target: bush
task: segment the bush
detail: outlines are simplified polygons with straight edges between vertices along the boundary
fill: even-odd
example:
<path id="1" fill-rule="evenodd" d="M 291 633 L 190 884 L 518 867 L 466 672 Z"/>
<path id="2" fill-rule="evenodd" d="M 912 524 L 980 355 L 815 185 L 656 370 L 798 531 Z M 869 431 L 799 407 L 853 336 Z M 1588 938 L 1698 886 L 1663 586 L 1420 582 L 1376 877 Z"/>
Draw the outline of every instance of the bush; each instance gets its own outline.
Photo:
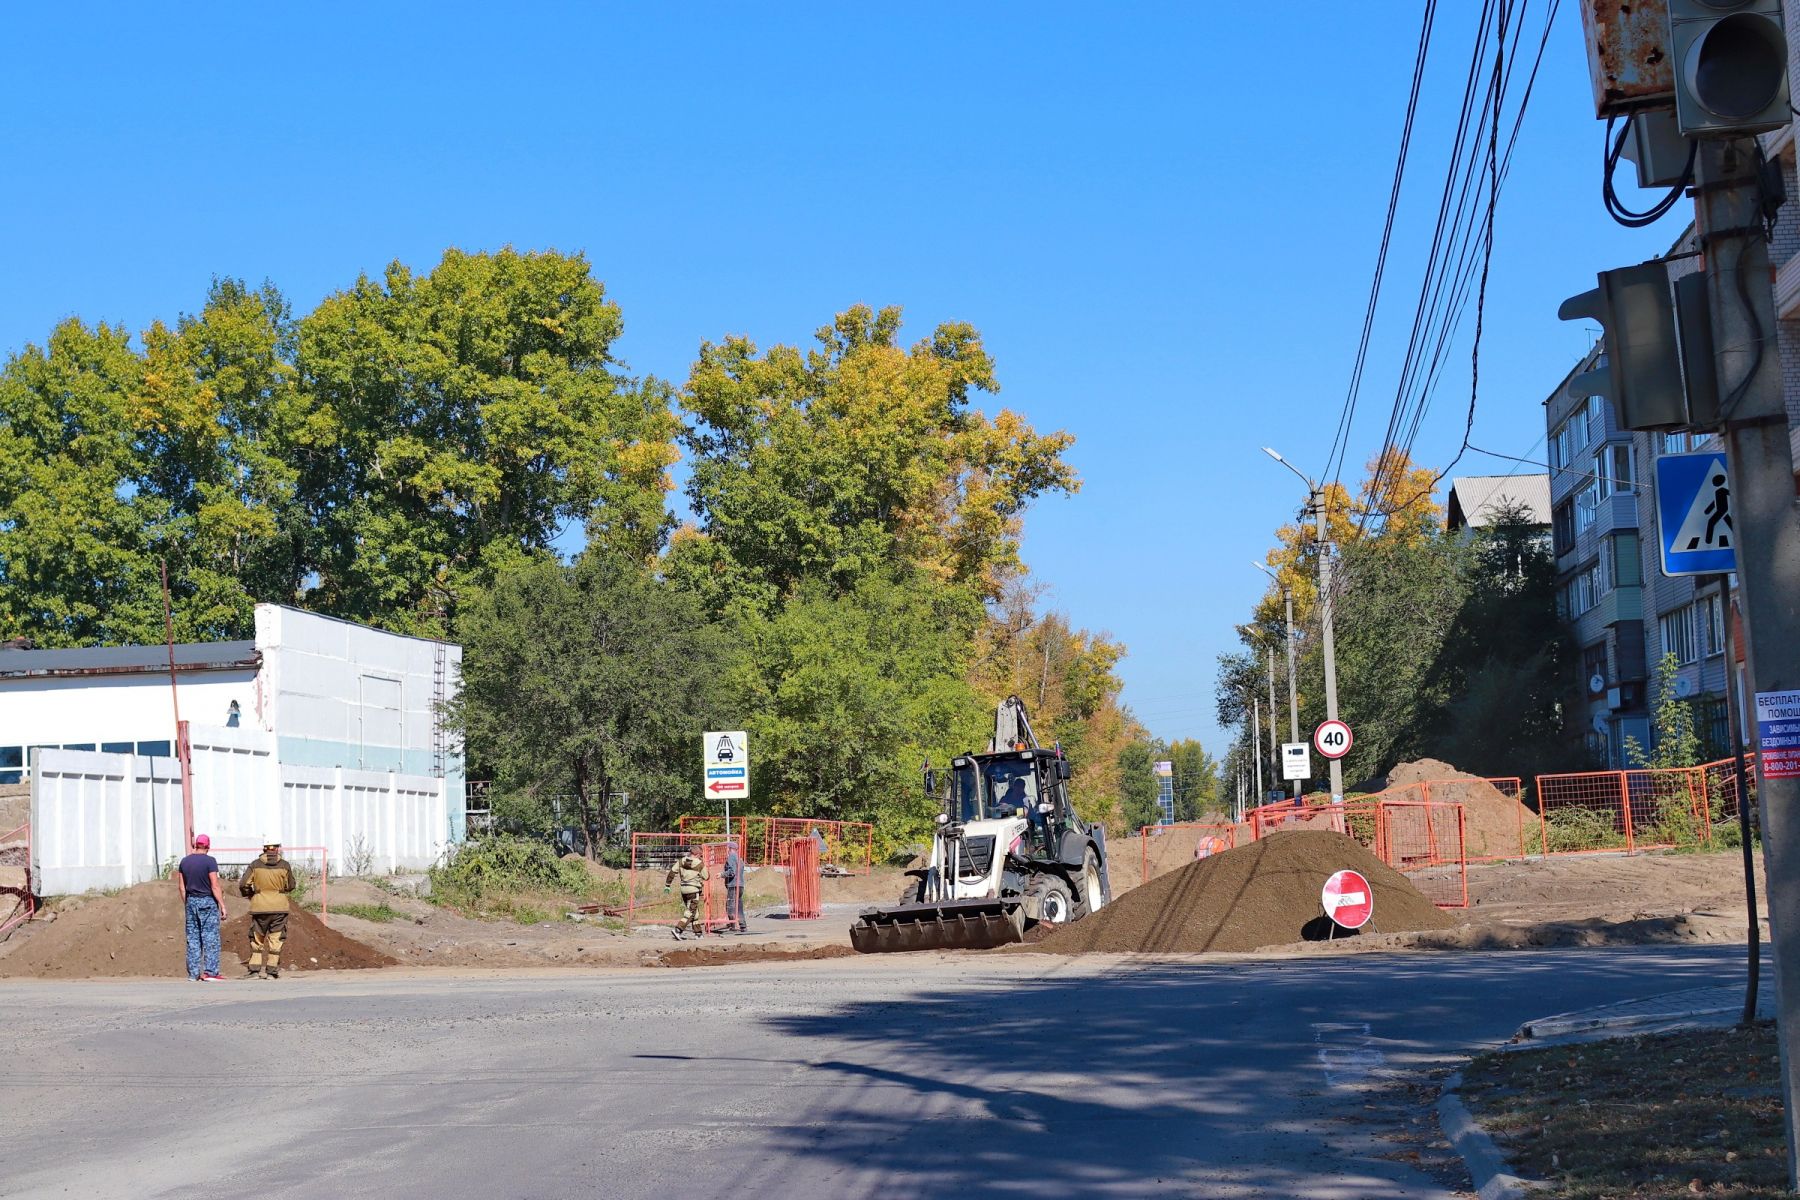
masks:
<path id="1" fill-rule="evenodd" d="M 360 904 L 339 904 L 332 909 L 333 915 L 343 915 L 378 923 L 387 923 L 399 919 L 403 914 L 384 902 L 378 905 Z"/>
<path id="2" fill-rule="evenodd" d="M 1624 849 L 1626 842 L 1614 811 L 1594 809 L 1581 806 L 1569 806 L 1552 809 L 1544 818 L 1547 850 L 1552 853 L 1583 850 Z"/>
<path id="3" fill-rule="evenodd" d="M 503 836 L 470 841 L 452 849 L 444 862 L 430 869 L 431 898 L 439 903 L 462 907 L 479 907 L 486 899 L 522 892 L 552 892 L 580 896 L 595 883 L 583 861 L 561 859 L 550 846 L 538 841 Z"/>

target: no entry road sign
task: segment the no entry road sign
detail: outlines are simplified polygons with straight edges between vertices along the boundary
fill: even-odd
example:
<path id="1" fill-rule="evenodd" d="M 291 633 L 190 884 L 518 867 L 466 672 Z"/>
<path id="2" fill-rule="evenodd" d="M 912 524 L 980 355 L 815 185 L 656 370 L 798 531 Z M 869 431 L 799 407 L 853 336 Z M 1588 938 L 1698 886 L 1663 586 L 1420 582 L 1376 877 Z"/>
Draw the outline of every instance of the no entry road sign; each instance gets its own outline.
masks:
<path id="1" fill-rule="evenodd" d="M 1373 908 L 1372 890 L 1366 878 L 1354 870 L 1340 870 L 1329 877 L 1322 889 L 1322 906 L 1327 916 L 1339 926 L 1348 929 L 1359 929 L 1371 919 Z"/>
<path id="2" fill-rule="evenodd" d="M 1329 760 L 1340 760 L 1349 753 L 1353 743 L 1353 735 L 1349 726 L 1341 720 L 1332 719 L 1324 722 L 1317 727 L 1313 739 L 1314 746 L 1322 756 Z"/>

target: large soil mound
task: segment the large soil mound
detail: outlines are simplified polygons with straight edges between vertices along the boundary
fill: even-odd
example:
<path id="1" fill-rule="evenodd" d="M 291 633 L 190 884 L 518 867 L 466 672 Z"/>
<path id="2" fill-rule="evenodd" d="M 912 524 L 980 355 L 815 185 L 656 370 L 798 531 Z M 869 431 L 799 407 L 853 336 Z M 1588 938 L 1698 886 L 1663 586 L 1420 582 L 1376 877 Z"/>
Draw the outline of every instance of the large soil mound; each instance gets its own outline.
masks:
<path id="1" fill-rule="evenodd" d="M 1469 858 L 1517 857 L 1525 853 L 1538 826 L 1537 814 L 1481 777 L 1463 772 L 1446 762 L 1427 758 L 1399 765 L 1388 776 L 1389 799 L 1402 799 L 1398 791 L 1411 785 L 1430 782 L 1430 800 L 1464 805 L 1465 849 Z"/>
<path id="2" fill-rule="evenodd" d="M 0 975 L 74 979 L 122 976 L 185 977 L 185 925 L 179 899 L 171 882 L 159 881 L 138 885 L 115 895 L 94 897 L 62 912 L 53 921 L 34 926 L 24 942 L 0 958 Z M 314 914 L 297 910 L 290 915 L 282 958 L 283 969 L 309 970 L 366 968 L 394 965 L 397 960 L 327 928 Z M 227 896 L 229 918 L 223 930 L 222 974 L 233 975 L 232 962 L 242 963 L 249 953 L 249 920 L 245 901 Z"/>
<path id="3" fill-rule="evenodd" d="M 1326 831 L 1299 830 L 1277 833 L 1251 844 L 1192 863 L 1129 892 L 1099 912 L 1022 949 L 1044 953 L 1170 953 L 1239 952 L 1301 941 L 1322 928 L 1321 888 L 1330 874 L 1345 868 L 1359 871 L 1370 881 L 1374 894 L 1373 931 L 1387 933 L 1448 927 L 1455 922 L 1427 900 L 1403 875 L 1386 866 L 1350 837 Z"/>

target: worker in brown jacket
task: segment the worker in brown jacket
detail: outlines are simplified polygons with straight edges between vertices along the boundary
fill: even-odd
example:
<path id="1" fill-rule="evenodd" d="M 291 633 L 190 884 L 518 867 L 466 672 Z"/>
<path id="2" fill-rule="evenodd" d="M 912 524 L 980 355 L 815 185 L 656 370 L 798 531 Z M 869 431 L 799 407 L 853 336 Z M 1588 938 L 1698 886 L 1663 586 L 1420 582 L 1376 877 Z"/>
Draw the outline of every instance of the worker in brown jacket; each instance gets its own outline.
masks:
<path id="1" fill-rule="evenodd" d="M 709 872 L 700 855 L 689 849 L 668 871 L 665 880 L 665 894 L 678 882 L 683 906 L 682 916 L 673 929 L 675 940 L 683 940 L 690 928 L 696 927 L 696 936 L 704 934 L 704 924 L 700 912 L 705 885 L 709 877 Z"/>
<path id="2" fill-rule="evenodd" d="M 248 964 L 248 976 L 273 979 L 279 977 L 279 963 L 290 908 L 289 895 L 295 888 L 294 872 L 282 855 L 279 841 L 264 842 L 262 855 L 245 870 L 239 885 L 239 893 L 250 898 L 251 939 L 252 949 Z"/>

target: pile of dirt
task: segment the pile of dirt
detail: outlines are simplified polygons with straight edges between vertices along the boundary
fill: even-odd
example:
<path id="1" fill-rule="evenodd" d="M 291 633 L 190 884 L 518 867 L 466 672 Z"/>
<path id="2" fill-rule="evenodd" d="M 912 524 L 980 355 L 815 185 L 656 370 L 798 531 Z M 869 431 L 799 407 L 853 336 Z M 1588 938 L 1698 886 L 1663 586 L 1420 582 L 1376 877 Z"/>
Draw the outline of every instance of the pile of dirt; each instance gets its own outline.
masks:
<path id="1" fill-rule="evenodd" d="M 743 946 L 711 948 L 699 947 L 665 952 L 658 956 L 658 964 L 669 967 L 688 967 L 730 965 L 739 963 L 828 959 L 854 956 L 856 952 L 847 945 L 834 944 L 794 950 L 773 947 Z"/>
<path id="2" fill-rule="evenodd" d="M 1390 791 L 1430 782 L 1429 799 L 1464 805 L 1465 851 L 1469 858 L 1516 857 L 1524 852 L 1529 842 L 1529 832 L 1537 827 L 1538 815 L 1516 799 L 1507 795 L 1482 777 L 1463 772 L 1448 763 L 1428 758 L 1402 764 L 1389 773 L 1386 784 Z"/>
<path id="3" fill-rule="evenodd" d="M 53 920 L 30 923 L 30 936 L 0 959 L 0 976 L 73 979 L 130 976 L 184 977 L 185 973 L 185 924 L 178 896 L 172 883 L 158 881 L 138 885 L 111 896 L 93 896 L 57 912 Z M 297 911 L 290 915 L 282 965 L 299 971 L 394 966 L 396 959 L 326 928 L 312 913 Z M 249 949 L 247 902 L 228 897 L 228 914 L 235 908 L 223 931 L 223 970 L 236 957 L 241 964 Z"/>
<path id="4" fill-rule="evenodd" d="M 1350 837 L 1326 831 L 1298 830 L 1278 833 L 1251 844 L 1200 860 L 1142 885 L 1099 912 L 1019 949 L 1042 953 L 1172 953 L 1243 952 L 1322 936 L 1321 888 L 1329 876 L 1340 869 L 1356 869 L 1368 879 L 1374 892 L 1374 932 L 1446 928 L 1454 924 L 1401 874 L 1386 866 Z"/>

